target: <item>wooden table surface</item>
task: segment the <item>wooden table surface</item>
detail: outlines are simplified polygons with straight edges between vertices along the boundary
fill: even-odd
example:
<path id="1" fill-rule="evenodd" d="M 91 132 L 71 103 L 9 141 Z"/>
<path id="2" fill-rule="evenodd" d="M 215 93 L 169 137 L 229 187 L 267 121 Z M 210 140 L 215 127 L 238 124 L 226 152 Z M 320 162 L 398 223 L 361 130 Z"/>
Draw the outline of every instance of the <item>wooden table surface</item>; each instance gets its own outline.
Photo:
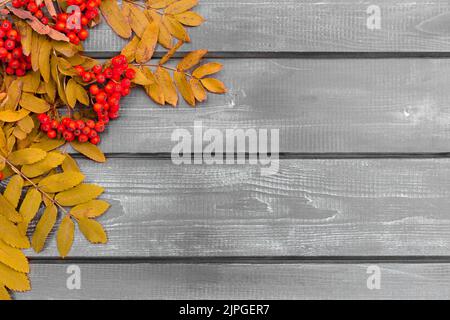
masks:
<path id="1" fill-rule="evenodd" d="M 90 245 L 80 237 L 75 241 L 71 259 L 59 260 L 54 240 L 39 257 L 28 250 L 32 263 L 32 292 L 15 295 L 20 299 L 159 299 L 231 298 L 275 299 L 450 298 L 450 67 L 450 4 L 448 0 L 406 1 L 379 0 L 381 29 L 367 28 L 368 8 L 375 3 L 356 0 L 275 0 L 202 0 L 196 10 L 208 19 L 203 26 L 190 30 L 192 44 L 183 49 L 209 48 L 210 56 L 226 65 L 221 77 L 231 90 L 226 96 L 210 96 L 208 101 L 194 109 L 183 103 L 177 108 L 155 106 L 139 89 L 125 99 L 121 120 L 113 123 L 101 144 L 109 159 L 106 164 L 98 164 L 79 158 L 79 163 L 90 181 L 102 184 L 108 190 L 103 196 L 113 207 L 102 219 L 110 239 L 106 246 Z M 207 127 L 224 131 L 228 128 L 276 128 L 280 134 L 280 169 L 275 175 L 263 177 L 256 165 L 174 165 L 169 157 L 172 148 L 171 133 L 178 128 L 192 129 L 198 119 Z M 125 43 L 103 23 L 94 30 L 86 46 L 88 53 L 100 58 L 110 57 L 118 52 Z M 68 267 L 72 265 L 80 267 L 82 283 L 80 290 L 67 290 Z M 371 290 L 366 283 L 372 266 L 378 267 L 381 275 L 380 288 Z"/>

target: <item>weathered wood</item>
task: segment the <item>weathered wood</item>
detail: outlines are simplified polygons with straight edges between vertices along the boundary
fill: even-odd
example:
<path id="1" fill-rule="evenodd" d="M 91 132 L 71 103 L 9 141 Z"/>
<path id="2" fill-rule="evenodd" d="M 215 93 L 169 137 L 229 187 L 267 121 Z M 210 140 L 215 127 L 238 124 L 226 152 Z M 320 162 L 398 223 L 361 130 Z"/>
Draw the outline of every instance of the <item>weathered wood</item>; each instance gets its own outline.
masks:
<path id="1" fill-rule="evenodd" d="M 107 245 L 90 245 L 78 232 L 71 256 L 151 257 L 156 256 L 190 257 L 195 256 L 343 256 L 448 255 L 450 243 L 450 222 L 448 209 L 450 205 L 450 159 L 426 159 L 418 160 L 396 159 L 298 160 L 281 160 L 278 174 L 262 177 L 258 165 L 173 165 L 170 160 L 133 159 L 110 159 L 106 165 L 83 161 L 79 162 L 89 181 L 101 184 L 107 189 L 103 197 L 111 202 L 113 208 L 100 220 L 105 226 L 110 240 Z M 58 256 L 53 236 L 52 241 L 40 256 Z"/>
<path id="2" fill-rule="evenodd" d="M 364 52 L 406 51 L 443 52 L 450 51 L 450 4 L 445 0 L 438 0 L 413 2 L 406 0 L 395 1 L 381 0 L 374 3 L 355 0 L 346 1 L 282 0 L 274 1 L 252 0 L 243 2 L 239 0 L 203 0 L 196 10 L 207 19 L 203 26 L 189 29 L 193 43 L 185 46 L 182 51 L 187 51 L 193 48 L 207 48 L 215 53 L 276 52 L 338 51 L 343 52 L 359 51 Z M 85 47 L 89 52 L 109 56 L 114 52 L 120 51 L 126 41 L 113 34 L 104 22 L 94 30 Z M 381 9 L 381 29 L 369 29 L 366 22 L 371 15 L 367 13 L 368 7 L 375 4 Z"/>
<path id="3" fill-rule="evenodd" d="M 204 128 L 213 128 L 225 133 L 226 129 L 239 128 L 243 129 L 256 128 L 279 129 L 280 143 L 280 152 L 326 153 L 331 152 L 448 152 L 450 148 L 449 122 L 450 118 L 450 60 L 445 59 L 280 59 L 233 59 L 222 61 L 226 67 L 218 76 L 231 88 L 228 95 L 209 95 L 208 101 L 195 108 L 188 107 L 184 101 L 178 108 L 156 106 L 141 90 L 134 90 L 131 95 L 123 100 L 120 120 L 112 122 L 107 134 L 103 135 L 102 149 L 108 152 L 170 152 L 175 144 L 170 138 L 175 129 L 186 128 L 192 133 L 195 120 L 202 121 Z"/>
<path id="4" fill-rule="evenodd" d="M 81 290 L 68 290 L 66 284 L 67 279 L 72 273 L 66 274 L 68 264 L 40 264 L 32 266 L 31 277 L 34 289 L 30 292 L 16 295 L 17 299 L 446 299 L 450 298 L 450 265 L 446 263 L 438 264 L 375 264 L 381 271 L 380 289 L 368 290 L 367 279 L 374 272 L 367 274 L 370 264 L 221 264 L 77 264 L 81 271 Z M 175 309 L 166 311 L 175 314 Z"/>

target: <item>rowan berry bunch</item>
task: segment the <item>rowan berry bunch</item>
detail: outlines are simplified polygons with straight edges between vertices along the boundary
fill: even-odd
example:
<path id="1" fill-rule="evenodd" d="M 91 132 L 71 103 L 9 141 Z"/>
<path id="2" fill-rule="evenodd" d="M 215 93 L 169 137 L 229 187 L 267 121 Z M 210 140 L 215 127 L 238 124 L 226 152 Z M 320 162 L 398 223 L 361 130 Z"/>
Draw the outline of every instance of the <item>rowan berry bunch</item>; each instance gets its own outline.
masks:
<path id="1" fill-rule="evenodd" d="M 39 4 L 38 6 L 34 0 L 12 0 L 12 6 L 16 8 L 26 9 L 28 11 L 38 19 L 45 25 L 48 25 L 49 21 L 49 19 L 44 13 L 42 10 L 45 6 L 45 3 L 43 2 Z"/>
<path id="2" fill-rule="evenodd" d="M 77 120 L 66 117 L 60 121 L 51 118 L 46 114 L 41 114 L 37 117 L 40 123 L 40 129 L 47 134 L 50 139 L 54 139 L 61 135 L 66 141 L 70 142 L 76 139 L 82 143 L 89 142 L 96 145 L 100 142 L 100 138 L 98 134 L 105 130 L 105 125 L 109 123 L 110 119 L 115 119 L 119 117 L 120 103 L 121 98 L 130 94 L 131 81 L 135 76 L 135 70 L 129 67 L 126 57 L 122 54 L 111 59 L 110 65 L 96 65 L 90 70 L 86 70 L 81 66 L 76 66 L 75 69 L 84 82 L 89 84 L 89 91 L 94 102 L 93 106 L 93 110 L 97 116 L 97 122 L 91 119 L 85 120 Z"/>
<path id="3" fill-rule="evenodd" d="M 121 98 L 130 94 L 131 81 L 135 78 L 135 70 L 129 67 L 127 59 L 124 55 L 119 55 L 111 59 L 110 65 L 103 66 L 99 65 L 94 66 L 91 70 L 87 71 L 81 66 L 74 67 L 85 83 L 90 84 L 89 89 L 93 102 L 93 109 L 97 116 L 98 120 L 106 124 L 108 123 L 110 119 L 115 119 L 119 117 L 120 105 Z"/>
<path id="4" fill-rule="evenodd" d="M 101 5 L 101 0 L 67 0 L 67 6 L 77 6 L 79 9 L 79 15 L 80 13 L 79 21 L 81 25 L 73 22 L 78 20 L 69 21 L 69 14 L 64 12 L 58 14 L 56 18 L 56 22 L 54 26 L 55 29 L 66 34 L 70 41 L 72 43 L 76 45 L 83 41 L 87 39 L 89 35 L 87 28 L 92 22 L 95 19 L 99 16 L 99 11 L 98 7 Z M 78 14 L 75 10 L 72 14 Z"/>
<path id="5" fill-rule="evenodd" d="M 30 57 L 23 54 L 21 42 L 21 38 L 19 32 L 15 29 L 10 21 L 5 19 L 0 22 L 0 58 L 5 68 L 5 72 L 9 75 L 24 76 L 26 73 L 26 71 L 31 69 L 31 61 Z"/>
<path id="6" fill-rule="evenodd" d="M 88 142 L 97 145 L 100 141 L 99 133 L 105 131 L 105 124 L 101 121 L 96 122 L 90 119 L 84 120 L 81 119 L 75 120 L 68 117 L 65 117 L 60 121 L 51 118 L 46 114 L 40 114 L 38 118 L 41 130 L 46 133 L 49 138 L 53 139 L 57 138 L 58 134 L 62 136 L 66 141 L 71 142 L 77 139 L 80 143 Z"/>

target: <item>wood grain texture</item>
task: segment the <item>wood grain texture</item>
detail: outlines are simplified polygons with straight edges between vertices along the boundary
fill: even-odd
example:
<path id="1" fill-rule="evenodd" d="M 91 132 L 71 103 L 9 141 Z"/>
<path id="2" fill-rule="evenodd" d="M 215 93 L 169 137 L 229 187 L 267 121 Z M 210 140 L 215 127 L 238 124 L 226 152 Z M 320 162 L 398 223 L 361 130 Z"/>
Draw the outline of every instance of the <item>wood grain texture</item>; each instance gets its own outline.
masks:
<path id="1" fill-rule="evenodd" d="M 262 59 L 233 59 L 222 61 L 226 67 L 218 76 L 231 89 L 228 95 L 210 95 L 207 102 L 193 109 L 184 102 L 177 108 L 156 106 L 139 88 L 123 100 L 120 121 L 114 121 L 103 138 L 102 149 L 107 152 L 170 152 L 176 143 L 171 141 L 171 136 L 175 129 L 184 128 L 193 133 L 194 121 L 201 121 L 205 130 L 209 128 L 218 129 L 224 134 L 227 129 L 278 129 L 280 152 L 326 153 L 339 152 L 448 152 L 450 148 L 449 124 L 450 120 L 450 60 L 445 59 Z"/>
<path id="2" fill-rule="evenodd" d="M 251 0 L 243 2 L 239 0 L 205 0 L 195 9 L 207 19 L 203 26 L 189 29 L 193 43 L 183 47 L 183 51 L 188 51 L 194 48 L 207 48 L 211 51 L 219 53 L 262 52 L 315 52 L 319 51 L 348 52 L 395 52 L 404 51 L 443 52 L 450 51 L 450 4 L 445 0 L 420 1 L 414 2 L 407 0 L 394 1 L 382 0 L 376 2 L 351 0 L 326 1 L 308 0 L 279 0 L 275 1 Z M 97 27 L 84 46 L 88 52 L 108 56 L 121 50 L 126 41 L 113 34 L 107 25 L 103 23 Z M 367 7 L 377 4 L 381 11 L 381 29 L 372 30 L 367 27 Z"/>
<path id="3" fill-rule="evenodd" d="M 66 286 L 67 278 L 71 275 L 66 273 L 68 264 L 45 265 L 47 264 L 32 265 L 31 278 L 34 287 L 31 292 L 15 295 L 19 299 L 446 299 L 450 298 L 450 264 L 376 264 L 381 270 L 381 290 L 368 290 L 367 285 L 367 272 L 368 264 L 211 264 L 143 264 L 78 264 L 81 271 L 81 290 L 68 290 Z"/>
<path id="4" fill-rule="evenodd" d="M 449 255 L 450 237 L 450 222 L 448 209 L 450 204 L 450 159 L 426 159 L 418 160 L 398 159 L 298 160 L 281 160 L 278 174 L 262 177 L 258 165 L 173 165 L 170 160 L 130 159 L 110 159 L 105 165 L 84 161 L 79 162 L 89 181 L 102 184 L 107 189 L 103 196 L 113 207 L 99 220 L 105 225 L 109 238 L 108 245 L 89 245 L 78 230 L 71 257 L 113 257 L 280 256 L 418 256 Z M 53 236 L 50 243 L 40 256 L 57 257 L 57 252 Z"/>

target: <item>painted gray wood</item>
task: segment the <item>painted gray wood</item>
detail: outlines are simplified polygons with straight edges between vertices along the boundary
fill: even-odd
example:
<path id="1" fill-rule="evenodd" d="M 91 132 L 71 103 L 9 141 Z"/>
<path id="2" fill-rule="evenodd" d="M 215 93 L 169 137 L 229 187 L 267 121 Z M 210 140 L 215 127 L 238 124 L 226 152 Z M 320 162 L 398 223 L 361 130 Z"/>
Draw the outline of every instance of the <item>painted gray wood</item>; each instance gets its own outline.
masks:
<path id="1" fill-rule="evenodd" d="M 99 220 L 105 225 L 110 240 L 107 245 L 90 245 L 78 232 L 71 257 L 125 257 L 294 256 L 430 256 L 437 255 L 448 256 L 450 243 L 450 159 L 359 159 L 337 160 L 281 160 L 279 174 L 262 178 L 259 166 L 243 165 L 173 165 L 170 160 L 131 159 L 109 159 L 106 164 L 96 164 L 86 161 L 79 162 L 89 181 L 102 184 L 107 190 L 102 197 L 112 203 L 112 209 Z M 53 236 L 48 246 L 39 256 L 57 257 L 55 241 Z M 36 256 L 31 251 L 27 255 Z"/>
<path id="2" fill-rule="evenodd" d="M 226 129 L 240 128 L 245 129 L 279 129 L 281 152 L 329 153 L 336 152 L 448 152 L 450 148 L 449 124 L 450 120 L 450 60 L 446 59 L 229 59 L 221 61 L 226 67 L 218 76 L 231 89 L 228 95 L 209 95 L 208 101 L 195 108 L 188 107 L 184 100 L 178 108 L 158 106 L 150 100 L 142 90 L 136 90 L 123 100 L 120 120 L 114 121 L 103 136 L 102 149 L 107 152 L 170 152 L 175 144 L 170 138 L 175 129 L 184 128 L 192 132 L 195 121 L 202 121 L 204 129 L 213 128 L 225 133 Z"/>
<path id="3" fill-rule="evenodd" d="M 68 264 L 41 264 L 32 266 L 31 279 L 34 288 L 31 292 L 15 295 L 19 299 L 446 299 L 450 298 L 450 265 L 446 263 L 438 264 L 376 264 L 381 270 L 381 286 L 379 290 L 368 290 L 367 285 L 367 268 L 373 264 L 221 264 L 78 264 L 81 271 L 81 290 L 68 290 L 66 286 Z M 166 310 L 171 313 L 176 310 Z"/>
<path id="4" fill-rule="evenodd" d="M 282 0 L 273 1 L 251 0 L 243 2 L 239 0 L 202 0 L 196 10 L 207 19 L 203 26 L 191 29 L 190 33 L 193 45 L 186 45 L 182 50 L 190 50 L 194 48 L 207 48 L 211 51 L 220 53 L 261 52 L 302 52 L 315 51 L 349 52 L 353 51 L 364 52 L 431 51 L 442 52 L 450 51 L 450 4 L 445 0 L 420 1 L 414 2 L 406 0 L 395 1 L 383 0 L 372 2 L 352 0 L 348 1 Z M 97 27 L 85 45 L 87 51 L 109 56 L 114 52 L 119 52 L 126 42 L 117 36 L 103 23 Z M 381 29 L 372 30 L 367 27 L 367 8 L 372 4 L 379 5 L 381 12 Z"/>

